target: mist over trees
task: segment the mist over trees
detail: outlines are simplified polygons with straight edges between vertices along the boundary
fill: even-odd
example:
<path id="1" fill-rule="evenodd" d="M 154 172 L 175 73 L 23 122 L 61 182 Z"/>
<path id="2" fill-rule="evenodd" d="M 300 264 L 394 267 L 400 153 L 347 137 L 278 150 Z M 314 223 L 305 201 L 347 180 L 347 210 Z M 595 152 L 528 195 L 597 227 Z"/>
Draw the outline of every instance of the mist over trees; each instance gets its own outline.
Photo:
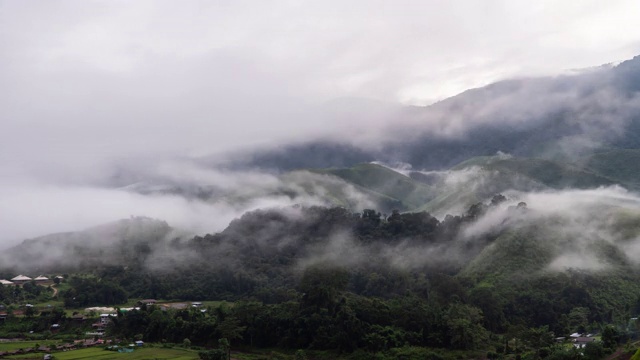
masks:
<path id="1" fill-rule="evenodd" d="M 136 256 L 114 257 L 118 262 L 79 265 L 74 272 L 92 274 L 88 277 L 69 277 L 69 289 L 60 293 L 68 307 L 124 303 L 129 298 L 229 300 L 234 306 L 211 307 L 205 313 L 196 308 L 165 311 L 151 305 L 119 315 L 110 328 L 114 335 L 129 338 L 140 336 L 147 341 L 182 343 L 185 338 L 195 346 L 218 347 L 217 339 L 227 338 L 233 346 L 245 346 L 374 353 L 409 346 L 468 351 L 492 349 L 497 354 L 532 351 L 544 354 L 557 353 L 549 334 L 562 337 L 574 332 L 599 332 L 604 324 L 622 324 L 638 312 L 640 268 L 622 254 L 616 244 L 605 245 L 594 240 L 596 256 L 615 265 L 597 270 L 586 268 L 551 269 L 550 264 L 574 245 L 556 249 L 544 240 L 554 234 L 557 219 L 542 215 L 522 202 L 514 203 L 504 195 L 496 195 L 489 201 L 472 205 L 464 214 L 437 219 L 426 212 L 383 214 L 371 208 L 356 214 L 344 208 L 296 207 L 252 211 L 233 221 L 223 232 L 190 238 L 166 237 L 167 232 L 155 232 L 156 237 L 128 237 L 121 245 Z M 129 222 L 143 222 L 146 230 L 167 225 L 148 219 L 130 219 Z M 50 263 L 45 271 L 54 272 L 64 263 Z M 614 348 L 620 339 L 602 345 Z M 10 294 L 3 294 L 3 301 L 10 301 Z M 88 252 L 80 247 L 70 251 Z M 622 240 L 635 236 L 628 233 Z M 624 336 L 635 336 L 625 330 Z"/>

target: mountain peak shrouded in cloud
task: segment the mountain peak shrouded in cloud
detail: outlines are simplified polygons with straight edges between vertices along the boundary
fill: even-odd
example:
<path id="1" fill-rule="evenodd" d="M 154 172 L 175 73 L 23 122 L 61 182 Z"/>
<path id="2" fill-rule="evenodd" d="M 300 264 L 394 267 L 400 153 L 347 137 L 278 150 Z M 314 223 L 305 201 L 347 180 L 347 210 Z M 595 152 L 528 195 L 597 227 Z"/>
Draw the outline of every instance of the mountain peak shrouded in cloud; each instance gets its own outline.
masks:
<path id="1" fill-rule="evenodd" d="M 301 203 L 348 206 L 358 210 L 366 206 L 392 207 L 407 200 L 390 197 L 347 179 L 338 179 L 311 173 L 289 171 L 301 169 L 347 167 L 364 162 L 409 163 L 417 170 L 445 170 L 472 157 L 489 156 L 504 152 L 520 157 L 535 157 L 581 166 L 592 153 L 640 146 L 636 129 L 640 128 L 638 93 L 626 82 L 636 74 L 633 60 L 619 65 L 571 75 L 507 80 L 465 92 L 427 107 L 406 107 L 346 98 L 294 113 L 299 121 L 310 121 L 318 131 L 312 135 L 291 136 L 279 142 L 269 141 L 260 145 L 233 147 L 196 157 L 171 148 L 171 137 L 165 140 L 170 147 L 152 155 L 154 144 L 145 149 L 145 136 L 156 136 L 163 123 L 148 123 L 139 141 L 140 153 L 116 142 L 102 148 L 116 156 L 70 148 L 63 154 L 48 153 L 34 162 L 5 153 L 7 184 L 3 189 L 2 213 L 11 220 L 1 229 L 9 242 L 50 232 L 72 230 L 79 224 L 87 226 L 134 213 L 165 219 L 196 232 L 219 228 L 245 211 L 267 206 Z M 451 186 L 435 187 L 424 201 L 428 209 L 445 211 Z M 519 190 L 540 188 L 539 179 L 520 172 L 527 180 L 500 180 L 500 184 L 510 184 Z M 608 174 L 592 174 L 582 179 L 603 178 L 596 183 L 603 185 L 614 183 L 635 186 L 627 174 L 622 183 L 608 179 Z M 490 188 L 482 185 L 483 190 L 464 198 L 469 200 L 509 188 Z M 35 219 L 47 230 L 35 232 L 25 225 Z M 64 200 L 68 206 L 51 217 L 49 210 Z M 440 205 L 432 207 L 426 203 L 435 199 L 437 191 L 442 191 Z M 141 126 L 133 122 L 133 128 L 121 128 L 125 137 Z M 493 170 L 500 172 L 525 163 L 517 161 L 507 167 Z M 450 173 L 441 178 L 416 173 L 446 183 Z M 38 140 L 34 139 L 29 148 L 37 151 Z M 33 209 L 34 201 L 49 205 Z M 486 172 L 481 182 L 496 176 Z M 347 126 L 333 126 L 351 120 L 355 122 Z M 224 128 L 226 121 L 220 121 L 214 127 Z M 453 207 L 459 210 L 469 203 L 461 203 Z M 408 199 L 416 210 L 415 199 Z M 73 126 L 64 129 L 71 135 Z M 201 142 L 205 146 L 214 140 Z"/>
<path id="2" fill-rule="evenodd" d="M 640 98 L 633 80 L 640 75 L 637 58 L 616 65 L 551 77 L 530 77 L 505 80 L 483 87 L 469 90 L 429 106 L 400 108 L 388 113 L 378 136 L 370 141 L 358 142 L 358 137 L 340 141 L 340 135 L 327 139 L 289 145 L 273 150 L 260 151 L 247 162 L 252 165 L 270 165 L 277 170 L 303 166 L 304 159 L 310 159 L 309 166 L 323 167 L 352 165 L 372 158 L 388 162 L 406 161 L 417 168 L 436 169 L 447 168 L 474 156 L 494 154 L 501 151 L 520 156 L 531 156 L 574 161 L 595 151 L 614 148 L 633 148 L 640 145 L 636 130 L 640 125 Z M 356 112 L 351 116 L 366 118 L 365 113 Z M 376 122 L 361 125 L 367 132 L 367 126 L 375 126 Z"/>
<path id="3" fill-rule="evenodd" d="M 539 157 L 581 166 L 590 163 L 586 158 L 595 152 L 638 147 L 639 105 L 637 94 L 626 81 L 635 75 L 633 62 L 572 75 L 508 80 L 469 91 L 427 107 L 405 107 L 345 98 L 313 107 L 314 111 L 297 112 L 300 121 L 311 121 L 319 131 L 313 135 L 306 135 L 249 147 L 242 146 L 208 155 L 189 156 L 167 149 L 154 154 L 120 149 L 116 136 L 114 146 L 103 146 L 108 152 L 126 150 L 130 153 L 107 158 L 78 148 L 63 154 L 45 154 L 35 162 L 3 153 L 8 158 L 3 196 L 2 212 L 9 221 L 1 229 L 8 243 L 50 232 L 73 230 L 80 224 L 84 227 L 136 213 L 169 220 L 178 226 L 199 232 L 220 228 L 245 211 L 265 206 L 302 203 L 353 206 L 356 211 L 365 206 L 392 207 L 404 200 L 381 197 L 349 179 L 336 179 L 303 172 L 287 174 L 290 170 L 340 167 L 347 168 L 355 164 L 377 160 L 389 163 L 409 163 L 417 170 L 445 170 L 472 157 L 504 152 L 521 157 Z M 525 173 L 518 173 L 528 180 L 499 180 L 499 184 L 510 184 L 517 189 L 539 189 L 538 180 Z M 430 210 L 448 208 L 450 185 L 434 188 L 433 192 L 442 191 L 438 206 L 426 205 Z M 455 198 L 469 200 L 509 188 L 492 188 L 482 185 L 479 192 Z M 142 149 L 145 136 L 155 136 L 158 125 L 150 123 L 139 141 Z M 420 175 L 429 177 L 448 185 L 446 178 L 457 178 L 459 173 L 440 175 Z M 62 201 L 67 205 L 52 217 L 49 209 Z M 476 183 L 490 183 L 491 173 L 485 173 Z M 344 123 L 353 118 L 356 125 L 333 127 L 336 122 Z M 631 173 L 623 176 L 623 184 L 633 186 Z M 36 220 L 43 230 L 37 230 L 25 225 Z M 616 183 L 607 178 L 608 174 L 598 173 L 605 178 L 599 184 Z M 463 202 L 449 209 L 463 209 L 468 203 Z M 29 147 L 35 151 L 39 147 L 35 138 Z M 35 210 L 31 203 L 48 204 Z M 67 127 L 66 131 L 71 134 L 74 127 Z M 356 135 L 360 126 L 364 135 Z M 216 126 L 225 127 L 224 120 Z M 423 201 L 436 201 L 431 197 Z"/>
<path id="4" fill-rule="evenodd" d="M 5 244 L 47 233 L 80 229 L 133 214 L 147 215 L 196 232 L 219 230 L 246 210 L 299 203 L 360 207 L 378 205 L 384 208 L 407 204 L 392 196 L 398 188 L 379 186 L 389 191 L 383 194 L 332 174 L 303 170 L 351 167 L 364 162 L 410 163 L 416 171 L 443 171 L 474 156 L 492 156 L 500 151 L 519 157 L 537 157 L 574 164 L 603 149 L 635 148 L 640 144 L 637 94 L 638 58 L 614 66 L 568 73 L 564 69 L 582 68 L 624 59 L 640 52 L 634 31 L 640 15 L 627 11 L 632 1 L 585 5 L 499 1 L 477 4 L 462 1 L 386 2 L 259 3 L 143 2 L 0 2 L 0 98 L 0 241 Z M 441 181 L 440 175 L 421 175 Z"/>

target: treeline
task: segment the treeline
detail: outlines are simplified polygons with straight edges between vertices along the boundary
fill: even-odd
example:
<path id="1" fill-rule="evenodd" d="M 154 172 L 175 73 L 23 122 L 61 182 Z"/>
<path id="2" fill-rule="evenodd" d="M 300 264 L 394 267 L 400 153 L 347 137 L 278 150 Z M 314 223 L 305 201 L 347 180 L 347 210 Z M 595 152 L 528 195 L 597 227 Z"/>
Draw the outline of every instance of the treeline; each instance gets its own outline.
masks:
<path id="1" fill-rule="evenodd" d="M 279 304 L 266 304 L 253 300 L 245 300 L 206 309 L 194 308 L 179 310 L 165 310 L 155 306 L 144 306 L 141 310 L 122 313 L 113 322 L 109 331 L 116 336 L 133 339 L 140 338 L 150 341 L 175 343 L 217 348 L 221 339 L 230 342 L 232 347 L 245 346 L 265 348 L 302 349 L 309 351 L 329 350 L 350 355 L 355 359 L 374 359 L 373 354 L 391 354 L 395 350 L 409 347 L 466 351 L 471 356 L 502 358 L 510 354 L 528 354 L 531 358 L 582 359 L 592 360 L 599 359 L 636 334 L 635 330 L 622 330 L 613 326 L 597 325 L 596 331 L 601 332 L 603 341 L 591 344 L 583 351 L 569 350 L 563 343 L 557 343 L 554 332 L 547 326 L 528 326 L 518 322 L 507 325 L 506 329 L 498 334 L 487 330 L 486 325 L 491 319 L 485 316 L 480 308 L 450 292 L 455 280 L 444 278 L 442 282 L 452 282 L 448 285 L 442 284 L 429 299 L 413 294 L 386 299 L 356 295 L 347 291 L 348 275 L 344 269 L 330 268 L 309 268 L 301 278 L 296 298 Z M 428 359 L 448 358 L 445 352 L 429 352 Z M 407 358 L 425 358 L 423 352 Z M 571 326 L 582 326 L 577 322 Z"/>
<path id="2" fill-rule="evenodd" d="M 490 334 L 482 325 L 483 317 L 481 311 L 473 306 L 459 302 L 440 304 L 412 295 L 390 299 L 369 298 L 345 292 L 346 280 L 338 269 L 328 270 L 313 269 L 305 273 L 297 299 L 277 304 L 266 304 L 251 300 L 235 302 L 231 307 L 223 305 L 203 311 L 198 308 L 179 310 L 165 310 L 155 306 L 144 307 L 139 311 L 129 311 L 118 316 L 113 322 L 110 330 L 113 335 L 131 338 L 141 337 L 148 341 L 182 343 L 187 339 L 190 344 L 204 346 L 217 346 L 218 339 L 223 338 L 230 340 L 232 345 L 245 345 L 259 347 L 274 347 L 298 349 L 327 349 L 342 352 L 352 352 L 359 349 L 369 352 L 377 352 L 407 345 L 469 350 L 484 347 L 488 342 Z"/>
<path id="3" fill-rule="evenodd" d="M 297 300 L 304 291 L 299 287 L 307 269 L 320 268 L 341 269 L 345 285 L 340 291 L 357 296 L 389 300 L 410 295 L 429 302 L 446 305 L 456 302 L 478 308 L 483 315 L 481 323 L 486 330 L 503 334 L 512 324 L 524 324 L 535 327 L 546 326 L 559 336 L 575 331 L 599 327 L 591 325 L 624 321 L 634 314 L 631 310 L 640 291 L 637 286 L 638 274 L 634 268 L 621 268 L 613 272 L 592 272 L 572 270 L 561 272 L 541 272 L 532 277 L 525 266 L 509 274 L 498 266 L 510 259 L 489 259 L 496 264 L 495 275 L 467 273 L 459 274 L 459 270 L 503 232 L 512 231 L 515 225 L 462 240 L 459 233 L 489 210 L 505 201 L 504 196 L 497 195 L 487 204 L 477 203 L 460 216 L 448 216 L 440 221 L 426 212 L 381 214 L 373 210 L 353 213 L 343 208 L 312 207 L 253 211 L 234 221 L 221 233 L 194 238 L 187 241 L 173 241 L 162 255 L 152 253 L 142 262 L 121 266 L 102 267 L 96 273 L 98 280 L 79 280 L 63 295 L 68 306 L 123 303 L 127 297 L 144 298 L 235 301 L 250 299 L 266 304 L 278 304 Z M 515 219 L 527 211 L 525 203 L 510 209 Z M 420 259 L 416 263 L 404 264 L 411 257 Z M 535 242 L 533 238 L 517 240 L 524 242 Z M 524 255 L 536 258 L 535 252 Z"/>
<path id="4" fill-rule="evenodd" d="M 89 277 L 71 276 L 68 283 L 71 288 L 61 293 L 66 308 L 76 308 L 99 305 L 113 305 L 125 303 L 127 300 L 127 295 L 124 289 L 113 282 L 106 279 L 97 279 L 93 277 Z"/>
<path id="5" fill-rule="evenodd" d="M 341 352 L 370 354 L 408 346 L 466 351 L 483 351 L 485 356 L 498 357 L 504 354 L 529 352 L 538 357 L 570 358 L 576 354 L 557 348 L 553 339 L 577 332 L 600 332 L 613 328 L 614 339 L 601 349 L 591 344 L 590 350 L 601 355 L 627 337 L 636 336 L 635 324 L 628 319 L 640 313 L 640 278 L 637 269 L 624 262 L 606 271 L 538 271 L 533 275 L 530 266 L 544 264 L 551 251 L 536 240 L 545 224 L 529 225 L 524 219 L 529 212 L 524 204 L 508 208 L 504 225 L 475 235 L 467 231 L 483 214 L 507 200 L 499 194 L 486 204 L 477 203 L 460 216 L 448 216 L 440 221 L 426 212 L 382 214 L 373 210 L 353 213 L 344 208 L 302 207 L 253 211 L 234 221 L 221 233 L 195 237 L 189 240 L 173 239 L 155 245 L 147 242 L 124 265 L 98 267 L 91 276 L 70 277 L 70 289 L 61 293 L 67 308 L 124 303 L 129 298 L 200 300 L 229 300 L 235 305 L 208 309 L 164 310 L 153 306 L 119 315 L 110 331 L 117 336 L 164 342 L 216 347 L 219 339 L 227 339 L 233 345 L 297 349 L 336 350 Z M 486 250 L 497 246 L 506 247 L 502 258 L 491 258 L 492 265 L 472 272 L 468 264 Z M 512 232 L 514 237 L 501 242 L 495 241 Z"/>
<path id="6" fill-rule="evenodd" d="M 388 216 L 372 210 L 365 210 L 361 213 L 352 213 L 346 209 L 317 207 L 261 210 L 251 212 L 234 221 L 221 233 L 196 237 L 187 241 L 173 241 L 163 253 L 140 254 L 140 262 L 133 262 L 126 266 L 103 266 L 96 272 L 100 278 L 112 279 L 119 284 L 133 297 L 204 300 L 209 299 L 235 300 L 251 296 L 267 303 L 279 302 L 290 298 L 290 291 L 297 285 L 301 268 L 322 258 L 331 242 L 346 239 L 362 252 L 351 257 L 347 253 L 331 262 L 338 265 L 347 263 L 352 275 L 350 290 L 362 295 L 387 296 L 403 294 L 413 282 L 410 278 L 419 273 L 400 270 L 391 262 L 399 258 L 390 255 L 395 247 L 423 249 L 430 247 L 443 252 L 461 245 L 458 257 L 436 256 L 413 267 L 424 272 L 440 272 L 455 274 L 466 260 L 474 256 L 490 239 L 479 239 L 472 244 L 454 244 L 462 225 L 473 222 L 486 205 L 481 208 L 474 207 L 470 213 L 459 216 L 447 216 L 442 222 L 426 212 L 412 213 L 393 212 Z"/>
<path id="7" fill-rule="evenodd" d="M 48 299 L 53 290 L 49 288 L 37 285 L 34 280 L 26 283 L 21 286 L 0 286 L 0 303 L 7 305 L 28 301 L 36 302 L 41 300 Z"/>

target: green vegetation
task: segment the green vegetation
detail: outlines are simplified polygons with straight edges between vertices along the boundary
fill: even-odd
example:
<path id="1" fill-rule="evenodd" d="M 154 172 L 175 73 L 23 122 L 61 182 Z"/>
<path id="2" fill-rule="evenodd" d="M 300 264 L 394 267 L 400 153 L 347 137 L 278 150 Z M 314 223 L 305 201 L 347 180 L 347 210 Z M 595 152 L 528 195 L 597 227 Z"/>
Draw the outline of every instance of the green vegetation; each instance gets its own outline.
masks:
<path id="1" fill-rule="evenodd" d="M 70 288 L 61 293 L 66 307 L 75 308 L 99 305 L 111 305 L 122 304 L 127 301 L 127 297 L 126 293 L 120 286 L 108 281 L 100 279 L 76 277 L 72 277 L 69 281 Z"/>
<path id="2" fill-rule="evenodd" d="M 549 187 L 558 189 L 567 188 L 594 188 L 600 186 L 613 185 L 615 182 L 610 179 L 570 165 L 542 159 L 528 158 L 508 158 L 489 162 L 486 166 L 486 169 L 502 171 L 506 173 L 512 172 L 532 179 Z"/>
<path id="3" fill-rule="evenodd" d="M 38 344 L 42 345 L 42 341 L 12 341 L 10 342 L 0 342 L 0 351 L 7 351 L 20 349 L 33 348 Z"/>
<path id="4" fill-rule="evenodd" d="M 569 358 L 577 353 L 552 339 L 576 332 L 601 333 L 601 343 L 587 347 L 586 357 L 597 359 L 638 334 L 638 326 L 631 318 L 640 314 L 640 270 L 624 249 L 639 233 L 640 214 L 615 208 L 602 208 L 588 221 L 595 228 L 616 223 L 619 227 L 606 238 L 597 232 L 578 238 L 579 231 L 566 218 L 527 208 L 525 204 L 507 207 L 508 199 L 498 194 L 488 203 L 475 203 L 459 216 L 447 216 L 441 221 L 426 212 L 403 213 L 393 210 L 388 217 L 370 208 L 356 214 L 344 208 L 304 207 L 253 211 L 230 223 L 224 232 L 186 239 L 126 237 L 124 247 L 142 250 L 121 264 L 86 267 L 68 277 L 58 295 L 67 309 L 38 307 L 30 314 L 13 315 L 16 288 L 27 296 L 41 297 L 31 285 L 21 288 L 4 287 L 2 300 L 10 313 L 0 325 L 0 336 L 27 338 L 44 343 L 81 337 L 99 320 L 92 314 L 84 321 L 72 318 L 68 309 L 94 305 L 130 306 L 138 299 L 171 299 L 181 306 L 142 305 L 140 309 L 117 313 L 106 328 L 108 336 L 130 342 L 138 339 L 157 344 L 182 344 L 182 356 L 218 358 L 230 348 L 259 349 L 237 358 L 293 359 L 297 357 L 360 359 L 417 359 L 546 357 Z M 577 251 L 581 260 L 588 259 L 590 267 L 556 268 L 557 259 Z M 498 214 L 503 217 L 494 225 L 481 231 L 473 231 L 485 218 L 494 219 Z M 70 351 L 67 356 L 96 357 L 96 349 Z M 202 307 L 194 307 L 180 298 L 203 302 Z M 180 256 L 166 256 L 171 250 Z M 55 265 L 46 271 L 56 272 Z"/>
<path id="5" fill-rule="evenodd" d="M 640 189 L 640 149 L 623 149 L 593 154 L 580 160 L 579 164 L 599 175 L 608 178 L 629 188 L 635 190 Z"/>
<path id="6" fill-rule="evenodd" d="M 350 168 L 339 168 L 321 169 L 313 170 L 314 172 L 334 175 L 369 191 L 398 201 L 402 208 L 408 210 L 418 208 L 434 197 L 434 192 L 432 188 L 425 184 L 414 180 L 409 177 L 380 165 L 369 163 L 365 163 L 356 165 Z"/>
<path id="7" fill-rule="evenodd" d="M 106 351 L 104 348 L 93 348 L 81 349 L 65 352 L 54 352 L 55 360 L 85 360 L 100 359 L 109 360 L 113 359 L 144 360 L 194 360 L 199 358 L 196 351 L 185 349 L 154 347 L 137 348 L 131 353 L 121 353 L 110 351 Z"/>

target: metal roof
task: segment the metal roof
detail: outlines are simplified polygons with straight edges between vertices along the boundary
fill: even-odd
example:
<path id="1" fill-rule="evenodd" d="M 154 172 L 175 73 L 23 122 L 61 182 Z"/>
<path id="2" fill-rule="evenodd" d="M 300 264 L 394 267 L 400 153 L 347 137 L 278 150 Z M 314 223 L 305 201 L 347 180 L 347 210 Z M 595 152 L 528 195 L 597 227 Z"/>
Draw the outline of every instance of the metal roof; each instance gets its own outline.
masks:
<path id="1" fill-rule="evenodd" d="M 23 275 L 19 275 L 11 279 L 11 281 L 28 281 L 32 280 L 31 278 Z"/>

